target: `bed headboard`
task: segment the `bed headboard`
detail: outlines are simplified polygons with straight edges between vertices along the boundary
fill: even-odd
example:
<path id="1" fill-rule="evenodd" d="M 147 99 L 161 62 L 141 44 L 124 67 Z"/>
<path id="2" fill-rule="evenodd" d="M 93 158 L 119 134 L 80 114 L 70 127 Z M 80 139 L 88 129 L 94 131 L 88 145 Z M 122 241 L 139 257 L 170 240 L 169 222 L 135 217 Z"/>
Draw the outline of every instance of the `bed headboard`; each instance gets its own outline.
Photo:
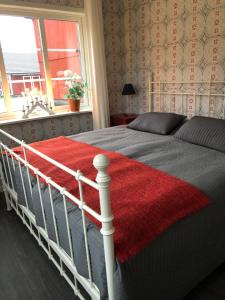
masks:
<path id="1" fill-rule="evenodd" d="M 190 118 L 195 115 L 215 117 L 216 118 L 225 119 L 225 81 L 192 81 L 188 82 L 184 81 L 178 82 L 160 81 L 158 82 L 150 80 L 149 85 L 149 110 L 152 111 L 169 112 L 173 112 L 186 115 Z"/>

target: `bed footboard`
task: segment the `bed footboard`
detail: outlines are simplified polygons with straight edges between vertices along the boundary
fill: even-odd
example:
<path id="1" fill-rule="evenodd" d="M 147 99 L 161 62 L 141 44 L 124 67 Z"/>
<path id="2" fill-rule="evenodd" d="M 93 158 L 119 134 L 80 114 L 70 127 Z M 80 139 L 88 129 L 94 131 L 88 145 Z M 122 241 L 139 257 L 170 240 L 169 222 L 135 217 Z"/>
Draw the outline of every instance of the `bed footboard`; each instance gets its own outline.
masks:
<path id="1" fill-rule="evenodd" d="M 93 159 L 93 164 L 97 171 L 96 181 L 92 181 L 83 175 L 80 170 L 75 171 L 54 160 L 4 131 L 0 130 L 1 137 L 0 141 L 1 155 L 1 160 L 0 173 L 8 211 L 13 208 L 46 253 L 50 259 L 55 265 L 74 291 L 75 295 L 81 299 L 85 299 L 79 288 L 80 284 L 85 289 L 92 299 L 100 299 L 101 295 L 93 276 L 86 222 L 86 212 L 101 223 L 101 233 L 103 237 L 106 275 L 107 281 L 108 299 L 115 300 L 113 278 L 115 262 L 113 236 L 114 230 L 112 222 L 113 218 L 111 210 L 109 185 L 110 183 L 110 178 L 106 171 L 109 164 L 109 159 L 104 155 L 98 155 Z M 82 276 L 79 272 L 74 259 L 74 249 L 70 231 L 71 229 L 68 214 L 68 202 L 73 203 L 79 208 L 82 220 L 83 237 L 85 248 L 85 256 L 88 272 L 88 277 Z M 27 150 L 31 152 L 73 176 L 78 183 L 79 191 L 79 198 L 68 192 L 64 187 L 59 185 L 50 178 L 46 176 L 31 164 L 27 159 Z M 53 191 L 58 191 L 61 196 L 66 227 L 66 234 L 69 246 L 69 254 L 60 244 L 59 232 L 57 224 L 53 195 Z M 100 214 L 86 204 L 83 194 L 83 187 L 85 184 L 98 191 L 100 204 Z M 46 189 L 50 202 L 51 213 L 55 239 L 50 236 L 46 217 L 45 208 L 41 186 L 41 181 L 45 181 Z M 43 226 L 37 223 L 36 215 L 31 207 L 30 198 L 34 197 L 33 184 L 34 179 L 38 190 L 38 194 L 43 222 Z M 15 142 L 22 147 L 23 153 L 23 158 L 17 154 L 1 141 L 6 138 Z M 22 203 L 18 199 L 17 187 L 20 187 L 23 196 Z M 66 270 L 70 271 L 70 276 Z"/>

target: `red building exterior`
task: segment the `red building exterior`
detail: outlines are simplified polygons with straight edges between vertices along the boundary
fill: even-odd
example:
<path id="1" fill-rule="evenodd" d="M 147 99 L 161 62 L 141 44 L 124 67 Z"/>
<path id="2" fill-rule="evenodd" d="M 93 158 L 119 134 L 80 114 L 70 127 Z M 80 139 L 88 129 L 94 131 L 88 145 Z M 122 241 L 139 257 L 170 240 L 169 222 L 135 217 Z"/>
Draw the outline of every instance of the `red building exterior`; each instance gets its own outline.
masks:
<path id="1" fill-rule="evenodd" d="M 49 20 L 44 21 L 45 26 L 46 38 L 47 42 L 48 54 L 48 59 L 50 67 L 51 78 L 56 78 L 63 77 L 63 71 L 70 70 L 78 74 L 81 74 L 80 50 L 79 44 L 78 31 L 78 27 L 76 22 L 67 21 Z M 52 80 L 54 99 L 64 99 L 65 92 L 65 88 L 64 81 Z M 38 58 L 40 69 L 40 75 L 42 79 L 44 76 L 43 57 L 41 51 L 38 51 Z M 34 28 L 35 32 L 36 42 L 37 49 L 41 49 L 39 36 L 38 25 L 36 20 L 34 20 Z"/>
<path id="2" fill-rule="evenodd" d="M 51 74 L 54 98 L 56 100 L 60 100 L 64 99 L 65 91 L 64 78 L 63 71 L 70 70 L 78 74 L 81 74 L 81 65 L 78 26 L 77 22 L 56 20 L 46 20 L 44 21 L 48 52 L 48 58 Z M 14 95 L 21 95 L 25 88 L 29 88 L 31 90 L 35 88 L 42 91 L 43 94 L 46 94 L 46 87 L 44 81 L 32 82 L 33 79 L 38 80 L 38 78 L 43 79 L 45 78 L 43 60 L 39 35 L 38 23 L 36 19 L 33 22 L 37 53 L 36 61 L 37 59 L 36 67 L 29 66 L 29 70 L 28 73 L 22 70 L 17 72 L 10 73 L 9 76 L 11 80 L 23 80 L 23 82 L 10 84 L 11 94 Z M 29 61 L 28 57 L 25 63 L 29 65 Z M 31 82 L 25 82 L 28 78 Z"/>

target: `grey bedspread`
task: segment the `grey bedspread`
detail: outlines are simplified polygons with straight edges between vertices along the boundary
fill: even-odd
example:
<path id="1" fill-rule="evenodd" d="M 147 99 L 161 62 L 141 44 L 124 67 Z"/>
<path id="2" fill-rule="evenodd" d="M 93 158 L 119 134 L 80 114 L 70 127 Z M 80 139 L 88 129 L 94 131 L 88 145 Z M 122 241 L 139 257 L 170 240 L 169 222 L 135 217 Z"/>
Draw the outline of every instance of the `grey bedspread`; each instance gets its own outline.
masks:
<path id="1" fill-rule="evenodd" d="M 123 126 L 110 128 L 76 135 L 70 138 L 82 141 L 109 150 L 117 151 L 123 154 L 146 164 L 167 172 L 192 184 L 207 194 L 210 199 L 210 205 L 199 212 L 176 223 L 137 255 L 123 264 L 116 262 L 115 281 L 117 298 L 132 300 L 146 299 L 159 300 L 181 300 L 186 294 L 219 265 L 225 261 L 225 154 L 199 146 L 177 140 L 172 136 L 163 136 L 131 130 Z M 103 251 L 100 233 L 91 222 L 87 222 L 88 234 L 94 279 L 99 287 L 103 299 L 107 298 Z M 84 257 L 84 243 L 81 230 L 81 218 L 79 210 L 74 205 L 68 204 L 69 218 L 72 238 L 76 252 L 75 261 L 77 262 L 79 271 L 87 277 L 87 268 Z M 61 245 L 68 253 L 68 238 L 65 233 L 65 221 L 63 215 L 63 208 L 61 196 L 55 191 L 54 196 L 54 205 L 56 213 Z M 30 208 L 34 213 L 39 225 L 43 227 L 43 220 L 41 212 L 37 187 L 34 181 L 33 186 L 33 199 L 28 194 Z M 50 237 L 55 240 L 49 197 L 45 186 L 41 186 L 47 220 L 47 225 Z M 23 205 L 22 193 L 18 176 L 14 176 L 21 202 Z M 73 228 L 80 233 L 75 235 Z"/>

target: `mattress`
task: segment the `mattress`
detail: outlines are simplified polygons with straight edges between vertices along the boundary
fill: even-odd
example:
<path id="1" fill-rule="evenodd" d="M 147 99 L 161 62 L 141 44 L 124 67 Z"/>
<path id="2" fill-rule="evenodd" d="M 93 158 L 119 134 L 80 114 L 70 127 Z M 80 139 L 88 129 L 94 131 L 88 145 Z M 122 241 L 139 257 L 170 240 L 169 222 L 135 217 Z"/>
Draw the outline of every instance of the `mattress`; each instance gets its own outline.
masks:
<path id="1" fill-rule="evenodd" d="M 116 292 L 116 299 L 134 299 L 175 300 L 180 300 L 204 278 L 225 260 L 225 154 L 217 151 L 178 140 L 172 135 L 165 136 L 142 132 L 129 129 L 124 126 L 110 128 L 84 133 L 72 136 L 69 138 L 85 142 L 107 150 L 116 151 L 129 157 L 168 173 L 192 184 L 205 193 L 210 198 L 210 205 L 198 212 L 178 222 L 172 226 L 135 256 L 123 263 L 116 261 L 114 277 Z M 95 225 L 87 219 L 86 222 L 93 278 L 100 291 L 102 299 L 107 299 L 107 292 L 102 237 Z M 86 277 L 88 276 L 80 210 L 74 205 L 68 202 L 67 208 L 74 254 L 74 259 L 80 274 Z M 53 200 L 59 234 L 60 245 L 69 254 L 69 245 L 66 227 L 62 197 L 57 191 L 53 190 Z M 30 192 L 27 175 L 27 171 L 23 169 L 27 194 L 28 206 L 35 215 L 38 226 L 44 226 L 36 180 L 32 178 L 32 190 Z M 48 233 L 51 240 L 56 240 L 48 190 L 45 185 L 41 185 L 42 196 L 47 224 Z M 25 205 L 24 195 L 21 185 L 18 165 L 13 178 L 14 184 L 16 185 L 20 204 Z"/>

